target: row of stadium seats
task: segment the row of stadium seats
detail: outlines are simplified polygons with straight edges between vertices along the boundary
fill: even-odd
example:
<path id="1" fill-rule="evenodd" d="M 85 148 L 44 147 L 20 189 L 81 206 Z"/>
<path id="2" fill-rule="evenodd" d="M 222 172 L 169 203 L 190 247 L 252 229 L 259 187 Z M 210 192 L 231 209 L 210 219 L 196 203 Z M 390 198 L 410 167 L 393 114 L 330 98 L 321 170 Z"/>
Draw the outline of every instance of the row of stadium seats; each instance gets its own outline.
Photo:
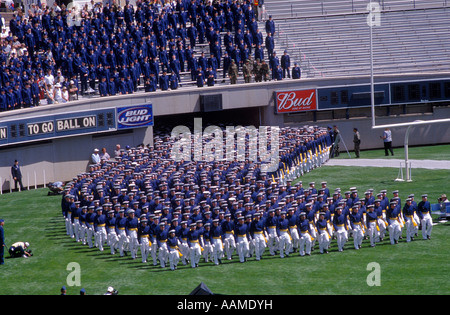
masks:
<path id="1" fill-rule="evenodd" d="M 305 17 L 354 13 L 366 13 L 369 1 L 365 0 L 322 0 L 318 1 L 300 0 L 266 0 L 264 3 L 267 10 L 277 18 L 296 17 Z M 378 3 L 382 11 L 406 10 L 415 9 L 438 8 L 445 6 L 447 1 L 443 0 L 374 0 L 373 3 Z"/>
<path id="2" fill-rule="evenodd" d="M 279 36 L 278 40 L 285 43 L 293 59 L 301 60 L 302 66 L 308 72 L 308 76 L 347 76 L 366 75 L 370 74 L 370 38 L 366 14 L 349 14 L 336 16 L 317 16 L 319 17 L 277 20 Z M 450 50 L 450 39 L 446 34 L 450 12 L 446 9 L 426 9 L 422 10 L 398 11 L 382 12 L 380 20 L 382 25 L 373 27 L 374 67 L 374 74 L 394 74 L 398 73 L 448 71 L 450 64 L 449 54 Z"/>

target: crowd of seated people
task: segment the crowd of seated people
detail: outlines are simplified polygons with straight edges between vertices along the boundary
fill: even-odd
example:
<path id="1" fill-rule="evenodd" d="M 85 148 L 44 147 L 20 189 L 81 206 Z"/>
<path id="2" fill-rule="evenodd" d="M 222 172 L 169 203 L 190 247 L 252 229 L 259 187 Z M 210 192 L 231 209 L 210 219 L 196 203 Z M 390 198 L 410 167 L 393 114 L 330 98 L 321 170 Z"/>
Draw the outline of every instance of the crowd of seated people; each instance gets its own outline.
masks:
<path id="1" fill-rule="evenodd" d="M 2 39 L 0 56 L 1 70 L 1 87 L 5 92 L 0 99 L 0 111 L 39 105 L 42 99 L 46 99 L 47 103 L 66 102 L 86 93 L 107 96 L 136 93 L 142 85 L 148 91 L 175 89 L 183 84 L 181 74 L 187 74 L 186 84 L 193 83 L 199 86 L 215 84 L 221 70 L 223 80 L 230 74 L 229 68 L 233 62 L 240 72 L 247 60 L 265 62 L 275 69 L 279 62 L 275 55 L 273 38 L 275 27 L 272 18 L 266 21 L 264 30 L 259 29 L 253 1 L 223 0 L 219 1 L 187 0 L 167 1 L 163 6 L 161 1 L 138 0 L 134 6 L 127 2 L 124 7 L 114 4 L 91 3 L 79 10 L 70 9 L 56 5 L 44 8 L 32 5 L 26 16 L 22 14 L 14 14 L 9 24 L 9 34 Z"/>

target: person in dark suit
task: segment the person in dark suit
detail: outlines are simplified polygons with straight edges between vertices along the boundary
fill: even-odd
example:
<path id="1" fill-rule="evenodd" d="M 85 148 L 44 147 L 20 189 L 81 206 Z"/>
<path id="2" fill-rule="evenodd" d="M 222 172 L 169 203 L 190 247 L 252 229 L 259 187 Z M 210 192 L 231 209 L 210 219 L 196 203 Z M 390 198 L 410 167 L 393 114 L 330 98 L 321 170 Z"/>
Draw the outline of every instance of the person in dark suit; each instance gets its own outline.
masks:
<path id="1" fill-rule="evenodd" d="M 16 160 L 15 159 L 14 164 L 11 168 L 11 172 L 14 182 L 16 192 L 17 190 L 17 186 L 19 183 L 20 189 L 20 190 L 24 190 L 24 188 L 22 184 L 22 176 L 18 160 Z"/>

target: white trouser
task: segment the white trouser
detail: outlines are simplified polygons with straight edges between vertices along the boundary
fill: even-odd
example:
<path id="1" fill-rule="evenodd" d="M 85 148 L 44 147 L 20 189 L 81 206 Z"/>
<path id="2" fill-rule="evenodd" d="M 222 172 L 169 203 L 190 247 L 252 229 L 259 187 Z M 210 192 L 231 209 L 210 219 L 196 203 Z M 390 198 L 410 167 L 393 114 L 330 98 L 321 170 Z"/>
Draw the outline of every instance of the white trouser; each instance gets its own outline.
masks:
<path id="1" fill-rule="evenodd" d="M 389 223 L 389 232 L 390 240 L 391 244 L 395 244 L 396 240 L 397 242 L 401 234 L 401 230 L 400 225 L 397 219 L 393 219 L 392 221 L 390 218 Z"/>
<path id="2" fill-rule="evenodd" d="M 309 232 L 301 232 L 300 239 L 300 243 L 299 252 L 300 256 L 304 256 L 306 254 L 310 255 L 311 251 L 311 243 L 312 245 L 311 234 L 310 236 Z M 306 250 L 305 248 L 306 246 Z"/>
<path id="3" fill-rule="evenodd" d="M 86 223 L 80 223 L 79 231 L 79 235 L 80 241 L 84 244 L 82 245 L 86 245 L 86 241 L 87 227 L 85 224 Z"/>
<path id="4" fill-rule="evenodd" d="M 76 241 L 79 242 L 80 238 L 80 224 L 79 219 L 74 219 L 73 224 L 73 229 L 75 236 Z"/>
<path id="5" fill-rule="evenodd" d="M 223 255 L 223 244 L 221 238 L 213 238 L 212 241 L 212 248 L 213 246 L 212 255 L 212 259 L 213 259 L 215 264 L 218 265 L 219 263 L 219 259 L 222 259 Z"/>
<path id="6" fill-rule="evenodd" d="M 205 240 L 204 243 L 204 249 L 202 253 L 203 257 L 205 260 L 205 262 L 209 262 L 209 258 L 211 255 L 211 261 L 212 259 L 212 251 L 213 249 L 211 243 L 209 241 Z"/>
<path id="7" fill-rule="evenodd" d="M 254 255 L 255 249 L 254 241 L 252 237 L 250 236 L 248 236 L 249 248 L 249 250 L 247 254 L 247 257 L 250 257 Z"/>
<path id="8" fill-rule="evenodd" d="M 319 248 L 320 253 L 324 253 L 323 252 L 328 250 L 329 245 L 330 241 L 330 237 L 328 232 L 325 228 L 325 230 L 320 229 L 319 232 L 318 238 Z"/>
<path id="9" fill-rule="evenodd" d="M 182 255 L 182 259 L 183 265 L 186 265 L 188 260 L 189 260 L 189 247 L 187 241 L 188 240 L 182 240 L 180 246 L 179 245 L 180 252 Z"/>
<path id="10" fill-rule="evenodd" d="M 430 214 L 431 213 L 422 213 L 423 217 L 421 221 L 422 229 L 422 235 L 423 239 L 427 239 L 430 235 L 431 236 L 432 227 L 433 221 L 432 223 L 432 218 Z"/>
<path id="11" fill-rule="evenodd" d="M 378 220 L 379 233 L 378 233 L 380 238 L 383 239 L 385 236 L 386 231 L 388 226 L 386 222 L 383 218 L 378 217 L 377 222 Z"/>
<path id="12" fill-rule="evenodd" d="M 354 244 L 355 249 L 359 249 L 360 245 L 361 246 L 364 235 L 364 233 L 362 229 L 361 223 L 359 224 L 354 224 L 353 234 Z"/>
<path id="13" fill-rule="evenodd" d="M 421 222 L 420 223 L 420 219 L 416 212 L 414 212 L 414 216 L 413 217 L 416 224 L 414 230 L 415 228 L 415 234 L 418 234 L 419 226 Z"/>
<path id="14" fill-rule="evenodd" d="M 158 258 L 160 262 L 161 267 L 164 268 L 167 262 L 169 254 L 166 242 L 162 243 L 158 250 L 159 250 L 158 257 Z"/>
<path id="15" fill-rule="evenodd" d="M 71 219 L 71 212 L 68 212 L 67 217 L 65 219 L 66 231 L 69 236 L 73 237 L 73 229 Z"/>
<path id="16" fill-rule="evenodd" d="M 405 222 L 406 228 L 406 239 L 409 243 L 414 236 L 416 231 L 416 223 L 414 220 L 413 216 L 412 215 L 410 216 L 406 216 L 406 224 Z"/>
<path id="17" fill-rule="evenodd" d="M 370 241 L 371 246 L 375 246 L 375 243 L 378 238 L 379 240 L 379 233 L 377 229 L 377 222 L 373 221 L 375 222 L 369 222 L 368 224 L 368 228 L 367 230 Z"/>
<path id="18" fill-rule="evenodd" d="M 195 268 L 198 264 L 201 257 L 201 248 L 198 242 L 191 242 L 191 245 L 189 250 L 190 252 L 190 256 L 191 264 L 192 268 Z"/>
<path id="19" fill-rule="evenodd" d="M 93 224 L 89 224 L 89 225 L 86 232 L 87 236 L 87 243 L 90 249 L 91 248 L 93 247 L 92 240 L 93 237 L 95 232 L 94 230 L 94 226 Z"/>
<path id="20" fill-rule="evenodd" d="M 234 249 L 236 249 L 236 243 L 233 234 L 229 233 L 227 233 L 225 234 L 224 243 L 224 249 L 228 260 L 232 260 L 231 259 Z"/>
<path id="21" fill-rule="evenodd" d="M 112 255 L 115 254 L 115 249 L 116 249 L 118 245 L 119 239 L 116 233 L 114 228 L 109 228 L 109 231 L 107 237 L 107 245 L 110 246 L 111 253 Z"/>
<path id="22" fill-rule="evenodd" d="M 154 267 L 155 266 L 157 266 L 158 262 L 158 245 L 155 237 L 153 242 L 150 247 L 150 253 L 152 257 Z"/>
<path id="23" fill-rule="evenodd" d="M 290 235 L 289 234 L 287 231 L 281 231 L 280 234 L 279 239 L 279 243 L 280 257 L 283 258 L 284 258 L 284 254 L 289 255 L 290 252 L 292 248 L 292 244 Z"/>
<path id="24" fill-rule="evenodd" d="M 105 227 L 97 227 L 97 230 L 95 234 L 95 242 L 100 251 L 103 251 L 103 246 L 106 241 L 107 237 L 107 235 Z"/>
<path id="25" fill-rule="evenodd" d="M 311 247 L 313 248 L 315 244 L 317 238 L 317 234 L 316 227 L 312 224 L 310 224 L 310 228 L 311 234 L 310 233 L 311 241 Z"/>
<path id="26" fill-rule="evenodd" d="M 127 235 L 126 234 L 125 230 L 120 230 L 119 228 L 119 233 L 118 237 L 119 241 L 118 244 L 118 248 L 120 253 L 120 257 L 124 255 L 124 251 L 128 250 L 128 244 L 129 244 Z"/>
<path id="27" fill-rule="evenodd" d="M 265 250 L 266 245 L 264 236 L 262 232 L 260 233 L 255 233 L 254 236 L 254 240 L 255 252 L 256 260 L 260 260 L 260 259 L 263 254 Z"/>
<path id="28" fill-rule="evenodd" d="M 137 253 L 139 248 L 139 244 L 137 235 L 137 231 L 130 231 L 129 229 L 128 241 L 129 239 L 129 247 L 132 259 L 134 259 L 137 257 Z"/>
<path id="29" fill-rule="evenodd" d="M 170 265 L 170 269 L 174 271 L 177 266 L 180 258 L 180 254 L 179 251 L 175 248 L 171 248 L 168 254 L 168 257 Z"/>
<path id="30" fill-rule="evenodd" d="M 248 240 L 246 236 L 238 236 L 237 241 L 237 252 L 239 256 L 240 262 L 245 262 L 245 257 L 246 259 L 249 249 L 249 244 Z"/>
<path id="31" fill-rule="evenodd" d="M 269 251 L 271 255 L 274 255 L 276 250 L 278 250 L 279 240 L 278 235 L 277 237 L 276 229 L 274 228 L 269 228 L 268 231 L 268 243 Z"/>
<path id="32" fill-rule="evenodd" d="M 299 243 L 300 239 L 297 228 L 295 227 L 293 227 L 289 229 L 292 240 L 292 248 L 297 248 L 299 247 Z"/>
<path id="33" fill-rule="evenodd" d="M 344 226 L 338 226 L 336 232 L 337 243 L 338 247 L 338 251 L 342 251 L 348 239 L 348 234 Z"/>
<path id="34" fill-rule="evenodd" d="M 149 254 L 150 250 L 149 237 L 147 236 L 142 236 L 144 237 L 140 237 L 140 248 L 141 252 L 142 262 L 145 263 L 147 262 L 147 258 Z"/>

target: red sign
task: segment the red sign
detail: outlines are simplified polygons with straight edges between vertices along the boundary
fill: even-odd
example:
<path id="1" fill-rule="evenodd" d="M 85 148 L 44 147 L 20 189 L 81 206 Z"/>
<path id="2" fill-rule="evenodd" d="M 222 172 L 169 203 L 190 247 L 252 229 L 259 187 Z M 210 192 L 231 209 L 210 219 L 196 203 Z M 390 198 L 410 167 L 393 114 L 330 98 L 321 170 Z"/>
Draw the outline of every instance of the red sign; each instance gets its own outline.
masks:
<path id="1" fill-rule="evenodd" d="M 292 113 L 296 112 L 316 110 L 317 106 L 316 89 L 312 89 L 308 90 L 276 92 L 276 113 Z"/>

